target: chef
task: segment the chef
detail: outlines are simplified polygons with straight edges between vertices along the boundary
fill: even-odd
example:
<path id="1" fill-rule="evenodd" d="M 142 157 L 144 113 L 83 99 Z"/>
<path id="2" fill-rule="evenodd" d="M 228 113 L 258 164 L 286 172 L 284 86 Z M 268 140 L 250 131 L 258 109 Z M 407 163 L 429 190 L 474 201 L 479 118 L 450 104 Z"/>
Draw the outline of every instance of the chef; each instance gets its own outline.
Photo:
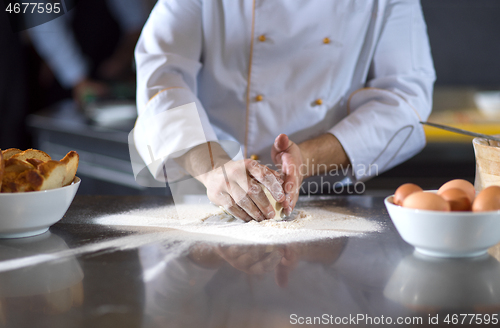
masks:
<path id="1" fill-rule="evenodd" d="M 418 122 L 427 118 L 430 113 L 435 75 L 422 11 L 418 0 L 312 0 L 308 1 L 220 0 L 159 0 L 146 23 L 136 48 L 138 118 L 134 134 L 137 150 L 147 164 L 161 158 L 162 165 L 149 165 L 152 174 L 159 178 L 167 171 L 169 181 L 190 174 L 205 185 L 210 201 L 237 217 L 246 220 L 262 220 L 274 217 L 275 212 L 260 186 L 264 186 L 283 207 L 286 215 L 290 214 L 296 203 L 302 180 L 311 176 L 339 174 L 353 182 L 366 180 L 406 160 L 421 150 L 425 144 L 425 134 Z M 229 142 L 240 144 L 240 161 L 225 146 Z"/>
<path id="2" fill-rule="evenodd" d="M 146 10 L 141 0 L 110 0 L 102 1 L 98 0 L 93 2 L 78 3 L 75 10 L 70 10 L 65 14 L 43 24 L 35 26 L 27 30 L 35 49 L 48 65 L 64 88 L 71 89 L 75 101 L 83 102 L 88 95 L 101 97 L 109 94 L 109 86 L 102 80 L 117 81 L 127 76 L 126 71 L 130 70 L 133 47 L 147 16 Z M 102 37 L 93 35 L 96 29 L 89 28 L 88 24 L 94 24 L 93 20 L 98 20 L 97 26 L 113 27 L 115 22 L 109 20 L 114 18 L 120 29 L 121 40 L 112 48 L 102 46 Z M 78 28 L 83 20 L 86 24 L 83 32 Z M 36 16 L 27 19 L 37 20 Z M 105 40 L 106 45 L 110 40 Z"/>

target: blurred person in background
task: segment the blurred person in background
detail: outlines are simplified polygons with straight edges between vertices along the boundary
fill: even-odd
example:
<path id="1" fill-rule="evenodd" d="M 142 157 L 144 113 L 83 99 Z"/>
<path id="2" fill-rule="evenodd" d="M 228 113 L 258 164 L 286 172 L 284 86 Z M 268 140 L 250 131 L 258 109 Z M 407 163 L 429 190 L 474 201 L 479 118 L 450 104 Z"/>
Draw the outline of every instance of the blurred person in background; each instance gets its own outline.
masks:
<path id="1" fill-rule="evenodd" d="M 38 83 L 42 89 L 49 89 L 49 99 L 45 99 L 45 106 L 58 100 L 72 96 L 74 100 L 80 103 L 84 103 L 86 99 L 110 95 L 109 82 L 133 80 L 133 73 L 132 69 L 134 48 L 148 13 L 146 1 L 141 0 L 86 0 L 77 2 L 75 8 L 66 14 L 48 22 L 28 30 L 34 47 L 46 65 L 42 64 L 38 74 Z M 54 75 L 58 82 L 55 84 Z"/>
<path id="2" fill-rule="evenodd" d="M 25 50 L 22 44 L 20 34 L 13 32 L 9 24 L 9 19 L 6 11 L 1 11 L 0 14 L 0 115 L 0 149 L 5 149 L 14 147 L 23 148 L 28 144 L 24 123 L 24 119 L 27 114 L 27 99 Z"/>

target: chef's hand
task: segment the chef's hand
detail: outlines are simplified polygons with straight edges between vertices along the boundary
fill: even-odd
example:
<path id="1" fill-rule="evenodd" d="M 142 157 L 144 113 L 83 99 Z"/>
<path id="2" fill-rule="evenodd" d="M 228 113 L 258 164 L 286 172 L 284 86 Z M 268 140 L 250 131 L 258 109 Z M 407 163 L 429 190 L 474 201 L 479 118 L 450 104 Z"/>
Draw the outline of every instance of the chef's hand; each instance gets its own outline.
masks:
<path id="1" fill-rule="evenodd" d="M 254 160 L 247 159 L 239 161 L 230 161 L 223 165 L 218 167 L 201 177 L 200 181 L 204 184 L 207 189 L 207 194 L 210 201 L 215 204 L 221 206 L 228 212 L 234 216 L 247 221 L 253 220 L 260 221 L 267 219 L 272 219 L 275 215 L 275 211 L 266 196 L 259 183 L 266 187 L 277 201 L 283 201 L 285 198 L 284 191 L 282 186 L 283 182 L 278 173 L 261 164 Z"/>
<path id="2" fill-rule="evenodd" d="M 325 133 L 315 138 L 304 141 L 298 145 L 293 142 L 284 134 L 279 135 L 276 139 L 271 152 L 272 159 L 277 166 L 281 166 L 282 171 L 285 175 L 284 189 L 286 194 L 286 201 L 282 204 L 286 216 L 290 214 L 296 204 L 299 195 L 299 191 L 303 180 L 313 175 L 313 173 L 317 175 L 327 174 L 330 168 L 349 168 L 351 164 L 349 159 L 339 140 L 333 135 L 329 133 Z"/>
<path id="3" fill-rule="evenodd" d="M 275 212 L 260 185 L 261 184 L 270 191 L 271 195 L 279 202 L 283 202 L 285 198 L 285 193 L 283 189 L 283 182 L 279 173 L 253 160 L 248 159 L 237 161 L 231 160 L 218 143 L 210 142 L 210 147 L 205 144 L 194 148 L 176 161 L 207 188 L 207 195 L 210 201 L 216 205 L 221 206 L 232 215 L 246 221 L 254 220 L 259 221 L 275 217 Z"/>
<path id="4" fill-rule="evenodd" d="M 282 261 L 284 254 L 284 247 L 267 245 L 260 245 L 242 246 L 234 245 L 232 246 L 221 246 L 217 248 L 217 253 L 233 267 L 248 274 L 258 275 L 274 271 L 279 263 Z"/>
<path id="5" fill-rule="evenodd" d="M 274 162 L 282 171 L 285 175 L 284 184 L 283 186 L 285 191 L 285 200 L 282 204 L 285 215 L 290 215 L 298 199 L 300 189 L 303 179 L 303 177 L 300 172 L 300 168 L 304 163 L 301 150 L 298 145 L 291 141 L 286 134 L 280 134 L 275 140 L 274 144 L 271 151 L 271 155 Z"/>

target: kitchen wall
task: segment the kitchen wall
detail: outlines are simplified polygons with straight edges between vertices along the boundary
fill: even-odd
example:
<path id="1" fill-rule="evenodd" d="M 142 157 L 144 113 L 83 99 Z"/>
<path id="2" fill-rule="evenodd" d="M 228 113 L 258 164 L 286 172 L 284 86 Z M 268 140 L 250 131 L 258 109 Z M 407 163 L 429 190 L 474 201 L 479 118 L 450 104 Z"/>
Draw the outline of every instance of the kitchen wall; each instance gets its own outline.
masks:
<path id="1" fill-rule="evenodd" d="M 500 88 L 500 0 L 421 0 L 423 10 L 427 25 L 437 76 L 436 85 L 471 86 L 486 88 Z"/>

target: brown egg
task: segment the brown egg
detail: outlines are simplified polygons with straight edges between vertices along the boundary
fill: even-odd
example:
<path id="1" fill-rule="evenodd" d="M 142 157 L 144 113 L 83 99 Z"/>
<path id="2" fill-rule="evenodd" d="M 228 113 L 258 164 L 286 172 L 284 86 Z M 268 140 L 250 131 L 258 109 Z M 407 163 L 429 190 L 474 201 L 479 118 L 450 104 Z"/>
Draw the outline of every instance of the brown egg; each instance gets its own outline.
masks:
<path id="1" fill-rule="evenodd" d="M 446 190 L 451 188 L 455 188 L 462 189 L 467 195 L 468 196 L 471 203 L 474 201 L 475 195 L 475 189 L 473 185 L 468 181 L 461 179 L 455 179 L 450 181 L 449 181 L 441 186 L 438 191 L 437 194 L 439 195 Z"/>
<path id="2" fill-rule="evenodd" d="M 472 208 L 472 204 L 467 194 L 462 189 L 454 188 L 449 188 L 442 192 L 440 195 L 444 200 L 448 202 L 452 211 L 470 211 Z"/>
<path id="3" fill-rule="evenodd" d="M 450 211 L 450 207 L 449 203 L 440 196 L 434 193 L 426 192 L 416 192 L 412 194 L 405 198 L 403 202 L 403 207 L 425 210 L 444 211 Z"/>
<path id="4" fill-rule="evenodd" d="M 395 191 L 394 198 L 394 204 L 398 205 L 402 205 L 405 198 L 409 196 L 411 194 L 415 192 L 424 191 L 418 185 L 410 183 L 407 183 L 402 185 Z"/>
<path id="5" fill-rule="evenodd" d="M 491 186 L 482 190 L 478 195 L 474 201 L 471 209 L 475 212 L 491 211 L 500 210 L 500 186 Z"/>

